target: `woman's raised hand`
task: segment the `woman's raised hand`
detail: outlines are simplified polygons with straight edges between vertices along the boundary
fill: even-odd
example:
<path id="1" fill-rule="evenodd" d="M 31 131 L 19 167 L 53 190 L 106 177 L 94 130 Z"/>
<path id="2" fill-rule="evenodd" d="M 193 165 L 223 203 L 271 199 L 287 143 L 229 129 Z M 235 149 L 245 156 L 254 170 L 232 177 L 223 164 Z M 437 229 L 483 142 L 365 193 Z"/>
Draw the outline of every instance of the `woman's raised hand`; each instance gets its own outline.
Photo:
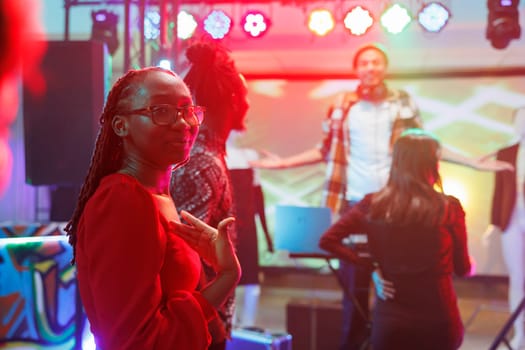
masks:
<path id="1" fill-rule="evenodd" d="M 228 228 L 236 219 L 231 217 L 225 219 L 220 222 L 217 229 L 215 229 L 186 211 L 182 211 L 181 216 L 188 224 L 175 222 L 171 222 L 175 233 L 185 240 L 199 255 L 218 272 L 233 271 L 238 271 L 240 274 L 240 266 L 228 233 Z"/>

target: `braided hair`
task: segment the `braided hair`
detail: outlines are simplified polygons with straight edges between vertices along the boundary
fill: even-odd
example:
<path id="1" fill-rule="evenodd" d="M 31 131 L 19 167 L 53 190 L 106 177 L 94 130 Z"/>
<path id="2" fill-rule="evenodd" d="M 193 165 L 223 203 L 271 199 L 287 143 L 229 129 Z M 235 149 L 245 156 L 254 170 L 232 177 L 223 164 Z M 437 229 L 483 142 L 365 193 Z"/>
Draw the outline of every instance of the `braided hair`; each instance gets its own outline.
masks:
<path id="1" fill-rule="evenodd" d="M 141 69 L 128 71 L 125 75 L 118 79 L 109 92 L 103 111 L 99 119 L 100 129 L 96 141 L 94 150 L 88 172 L 80 191 L 75 209 L 72 216 L 65 229 L 69 238 L 69 242 L 73 248 L 73 255 L 72 264 L 74 264 L 76 255 L 77 229 L 80 219 L 87 203 L 96 190 L 102 178 L 119 170 L 122 166 L 124 155 L 123 150 L 123 146 L 121 138 L 115 134 L 112 128 L 112 119 L 121 111 L 129 106 L 132 98 L 141 92 L 143 79 L 150 71 L 161 71 L 176 76 L 172 71 L 157 67 L 149 67 Z"/>

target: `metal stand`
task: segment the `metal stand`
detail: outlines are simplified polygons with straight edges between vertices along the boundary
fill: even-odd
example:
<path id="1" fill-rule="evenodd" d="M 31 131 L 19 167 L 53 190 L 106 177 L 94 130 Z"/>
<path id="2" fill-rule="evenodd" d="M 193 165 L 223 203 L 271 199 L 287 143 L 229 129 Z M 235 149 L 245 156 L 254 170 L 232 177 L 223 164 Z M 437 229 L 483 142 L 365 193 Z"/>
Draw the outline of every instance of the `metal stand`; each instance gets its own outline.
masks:
<path id="1" fill-rule="evenodd" d="M 131 57 L 131 39 L 131 7 L 134 3 L 138 6 L 138 10 L 142 20 L 139 21 L 139 29 L 141 30 L 140 41 L 139 63 L 143 68 L 145 65 L 145 49 L 144 28 L 144 23 L 145 9 L 148 4 L 148 0 L 64 0 L 65 17 L 64 24 L 64 41 L 70 41 L 70 12 L 73 7 L 82 5 L 87 6 L 112 5 L 124 5 L 124 33 L 123 48 L 124 52 L 123 57 L 124 61 L 123 66 L 124 73 L 132 67 Z"/>
<path id="2" fill-rule="evenodd" d="M 508 349 L 513 350 L 507 340 L 505 336 L 509 332 L 519 314 L 525 310 L 525 296 L 518 306 L 513 312 L 496 337 L 489 349 L 490 350 L 496 350 L 497 348 L 502 342 L 506 345 Z"/>

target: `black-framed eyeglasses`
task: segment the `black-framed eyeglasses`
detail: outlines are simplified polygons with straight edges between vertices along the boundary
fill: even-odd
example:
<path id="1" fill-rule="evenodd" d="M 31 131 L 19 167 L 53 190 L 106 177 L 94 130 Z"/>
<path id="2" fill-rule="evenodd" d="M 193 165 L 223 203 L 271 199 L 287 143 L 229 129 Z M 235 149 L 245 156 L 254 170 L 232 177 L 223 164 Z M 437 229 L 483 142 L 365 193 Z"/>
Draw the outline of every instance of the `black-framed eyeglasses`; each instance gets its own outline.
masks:
<path id="1" fill-rule="evenodd" d="M 142 114 L 150 117 L 155 125 L 166 126 L 177 122 L 181 118 L 183 118 L 185 122 L 193 126 L 199 125 L 203 122 L 205 110 L 205 108 L 201 106 L 191 105 L 178 107 L 170 104 L 156 104 L 158 105 L 153 105 L 143 108 L 118 113 L 124 115 Z"/>

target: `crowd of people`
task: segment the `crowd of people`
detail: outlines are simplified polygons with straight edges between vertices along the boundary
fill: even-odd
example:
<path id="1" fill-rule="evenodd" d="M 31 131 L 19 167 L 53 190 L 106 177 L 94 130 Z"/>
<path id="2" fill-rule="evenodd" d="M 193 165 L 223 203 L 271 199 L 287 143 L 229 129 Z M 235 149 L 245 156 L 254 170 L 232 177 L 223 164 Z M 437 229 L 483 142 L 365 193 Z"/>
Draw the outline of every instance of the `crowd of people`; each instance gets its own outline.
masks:
<path id="1" fill-rule="evenodd" d="M 226 156 L 226 144 L 231 133 L 243 131 L 249 106 L 247 84 L 228 51 L 221 44 L 199 40 L 185 50 L 191 67 L 184 77 L 164 68 L 150 67 L 127 71 L 111 88 L 99 120 L 100 127 L 89 168 L 73 214 L 66 228 L 72 248 L 81 299 L 99 349 L 225 349 L 234 323 L 234 297 L 242 272 L 236 250 L 236 209 Z M 432 134 L 424 130 L 418 107 L 408 92 L 390 88 L 385 80 L 389 57 L 381 45 L 369 44 L 356 49 L 351 63 L 359 82 L 357 89 L 341 94 L 329 109 L 323 126 L 324 136 L 318 146 L 284 159 L 276 155 L 250 161 L 250 167 L 280 169 L 322 162 L 327 163 L 322 203 L 333 211 L 337 219 L 322 236 L 318 245 L 340 259 L 339 275 L 344 283 L 342 350 L 363 349 L 370 343 L 374 350 L 397 349 L 457 350 L 461 345 L 464 333 L 452 280 L 453 275 L 467 276 L 471 271 L 464 211 L 459 199 L 443 193 L 438 163 L 442 160 L 496 173 L 491 222 L 486 235 L 501 234 L 503 254 L 509 274 L 509 308 L 513 312 L 525 296 L 525 109 L 516 110 L 514 125 L 517 140 L 511 145 L 483 158 L 468 158 L 451 151 Z M 31 34 L 41 32 L 34 17 L 23 17 L 23 5 L 38 5 L 36 0 L 1 2 L 0 81 L 1 119 L 10 122 L 16 113 L 16 100 L 11 100 L 21 64 L 25 63 L 25 84 L 36 94 L 45 87 L 36 68 L 46 46 Z M 5 139 L 1 138 L 0 151 L 0 194 L 8 179 L 10 154 Z M 512 349 L 525 349 L 524 310 L 514 322 Z M 371 318 L 368 313 L 371 279 L 376 297 Z M 355 250 L 364 241 L 367 253 L 364 257 Z"/>
<path id="2" fill-rule="evenodd" d="M 150 67 L 127 71 L 112 87 L 99 120 L 100 128 L 87 174 L 72 217 L 66 228 L 73 250 L 81 298 L 98 346 L 104 349 L 225 349 L 233 324 L 235 291 L 242 274 L 236 251 L 236 209 L 226 157 L 226 143 L 231 133 L 244 130 L 249 105 L 247 84 L 227 50 L 221 44 L 198 40 L 185 51 L 191 67 L 184 77 L 164 68 Z M 487 234 L 501 231 L 505 260 L 510 273 L 509 304 L 514 309 L 524 296 L 524 224 L 523 220 L 524 112 L 516 115 L 517 142 L 493 157 L 467 158 L 449 150 L 424 129 L 418 107 L 408 92 L 390 88 L 385 80 L 388 63 L 387 53 L 380 45 L 369 44 L 356 49 L 351 63 L 359 82 L 357 89 L 341 94 L 329 109 L 323 126 L 324 138 L 316 147 L 286 158 L 273 155 L 249 163 L 254 168 L 281 169 L 326 161 L 326 178 L 321 204 L 330 208 L 338 219 L 321 237 L 320 246 L 340 259 L 339 275 L 344 283 L 342 349 L 361 349 L 370 342 L 375 350 L 396 348 L 411 349 L 458 349 L 464 335 L 452 281 L 453 274 L 464 276 L 471 272 L 464 213 L 459 199 L 443 194 L 438 166 L 440 159 L 480 170 L 497 172 L 491 227 Z M 514 328 L 513 348 L 525 347 L 523 317 L 520 313 Z M 10 79 L 14 64 L 9 51 L 2 47 L 2 78 Z M 369 330 L 369 286 L 372 279 L 377 297 Z M 367 257 L 361 257 L 354 249 L 366 241 Z M 31 85 L 36 92 L 42 84 L 35 79 Z M 35 60 L 41 55 L 42 47 L 35 47 Z"/>
<path id="3" fill-rule="evenodd" d="M 242 272 L 236 252 L 235 202 L 226 158 L 226 144 L 230 134 L 244 130 L 248 104 L 246 83 L 227 50 L 217 42 L 197 41 L 185 51 L 191 67 L 183 78 L 166 69 L 151 67 L 129 71 L 113 85 L 100 118 L 100 128 L 91 163 L 73 215 L 66 228 L 73 247 L 81 298 L 98 345 L 102 348 L 201 349 L 225 349 L 234 323 L 234 295 Z M 362 349 L 371 344 L 374 349 L 458 349 L 463 340 L 463 330 L 452 280 L 453 273 L 463 277 L 471 271 L 464 212 L 459 200 L 442 192 L 438 163 L 443 159 L 482 170 L 497 171 L 504 176 L 513 170 L 512 159 L 487 157 L 470 159 L 450 151 L 431 134 L 423 130 L 418 108 L 407 92 L 389 88 L 384 80 L 388 62 L 387 53 L 379 45 L 367 45 L 357 49 L 352 63 L 360 82 L 356 90 L 343 93 L 330 108 L 323 128 L 325 135 L 319 146 L 287 158 L 272 155 L 249 162 L 252 167 L 278 169 L 326 161 L 327 172 L 322 204 L 332 209 L 339 219 L 321 237 L 320 246 L 340 259 L 339 275 L 344 284 L 342 349 Z M 521 237 L 519 215 L 515 213 L 509 226 L 507 219 L 493 224 Z M 369 286 L 372 277 L 376 297 L 373 316 L 369 316 Z M 364 242 L 368 254 L 364 257 L 356 253 L 356 241 Z M 524 293 L 517 288 L 511 291 L 513 301 Z M 519 342 L 521 333 L 517 328 L 515 342 Z"/>
<path id="4" fill-rule="evenodd" d="M 356 90 L 346 92 L 340 95 L 329 109 L 323 127 L 323 140 L 316 146 L 298 154 L 283 158 L 273 154 L 265 158 L 252 162 L 255 167 L 271 169 L 287 168 L 322 162 L 326 162 L 326 177 L 323 190 L 322 205 L 330 208 L 335 217 L 343 215 L 363 200 L 370 193 L 379 192 L 386 184 L 393 167 L 392 158 L 392 151 L 396 142 L 403 131 L 412 128 L 422 128 L 423 125 L 417 104 L 406 91 L 389 88 L 385 80 L 389 60 L 386 52 L 381 45 L 367 44 L 356 50 L 352 61 L 352 65 L 359 82 Z M 340 278 L 347 292 L 343 294 L 343 333 L 341 341 L 341 349 L 360 349 L 367 344 L 370 336 L 369 313 L 370 280 L 373 270 L 369 265 L 357 264 L 341 258 L 339 270 Z M 474 158 L 466 157 L 441 145 L 440 150 L 440 159 L 485 171 L 502 171 L 514 169 L 510 163 L 490 157 Z M 365 243 L 369 237 L 367 233 L 358 231 L 347 237 L 340 237 L 352 249 L 368 250 Z M 407 173 L 403 174 L 409 178 L 414 175 Z"/>
<path id="5" fill-rule="evenodd" d="M 241 275 L 241 268 L 236 252 L 236 210 L 229 170 L 226 161 L 226 143 L 231 133 L 245 130 L 245 118 L 249 107 L 246 83 L 227 50 L 218 43 L 199 41 L 188 47 L 186 54 L 190 67 L 184 78 L 166 69 L 151 67 L 128 71 L 113 85 L 100 118 L 100 129 L 90 166 L 73 215 L 66 228 L 73 247 L 81 298 L 98 345 L 102 348 L 201 349 L 225 349 L 234 323 L 235 291 Z M 463 330 L 452 280 L 453 274 L 464 276 L 471 272 L 464 212 L 459 200 L 443 193 L 438 165 L 442 159 L 479 169 L 508 174 L 513 170 L 512 159 L 487 157 L 470 159 L 448 150 L 431 134 L 423 130 L 418 107 L 407 92 L 388 88 L 385 77 L 389 57 L 381 46 L 369 44 L 356 50 L 352 63 L 360 83 L 356 90 L 341 94 L 329 109 L 323 128 L 325 135 L 319 146 L 286 158 L 273 155 L 249 162 L 255 168 L 280 169 L 325 161 L 327 170 L 322 205 L 330 207 L 338 219 L 321 237 L 320 246 L 340 259 L 339 275 L 344 284 L 342 349 L 362 349 L 371 344 L 375 350 L 396 348 L 411 349 L 458 349 L 463 340 Z M 494 221 L 494 225 L 508 231 L 519 231 L 519 213 L 511 223 Z M 372 278 L 376 297 L 373 316 L 369 316 L 369 286 Z M 366 242 L 366 258 L 356 253 L 357 242 Z M 510 294 L 515 301 L 524 292 L 518 289 Z M 514 343 L 522 340 L 518 329 Z"/>

